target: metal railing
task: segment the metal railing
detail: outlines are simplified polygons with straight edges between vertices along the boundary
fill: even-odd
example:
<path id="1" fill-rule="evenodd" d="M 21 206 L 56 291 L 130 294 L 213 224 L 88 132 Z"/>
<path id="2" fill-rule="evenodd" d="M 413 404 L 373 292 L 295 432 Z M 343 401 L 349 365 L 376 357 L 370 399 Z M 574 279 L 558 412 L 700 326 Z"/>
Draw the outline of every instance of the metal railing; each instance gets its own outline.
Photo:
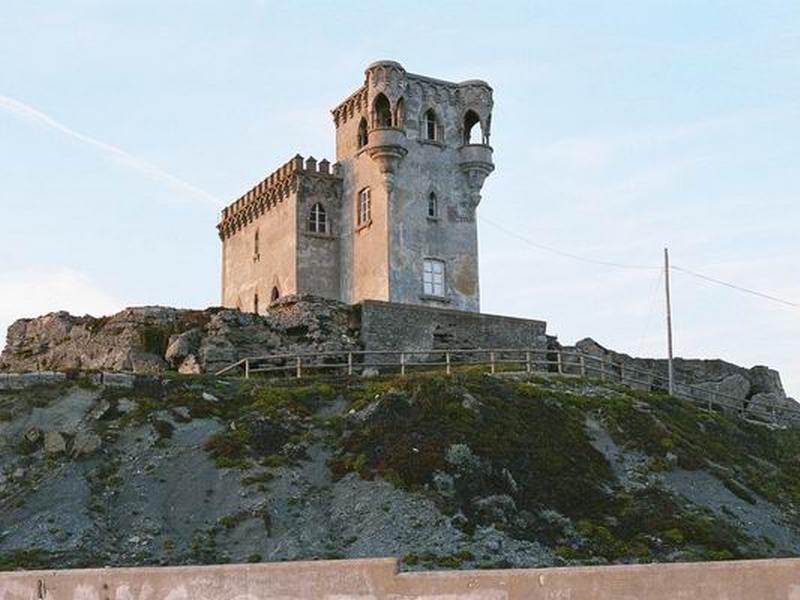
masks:
<path id="1" fill-rule="evenodd" d="M 575 350 L 528 348 L 516 349 L 497 348 L 493 349 L 460 349 L 327 351 L 274 354 L 244 358 L 218 371 L 217 376 L 240 372 L 247 378 L 255 374 L 272 374 L 302 378 L 312 372 L 324 371 L 341 375 L 354 376 L 372 368 L 405 376 L 409 371 L 434 368 L 450 375 L 456 369 L 484 367 L 489 374 L 508 373 L 541 373 L 588 378 L 648 391 L 668 392 L 668 376 L 653 370 L 643 369 L 631 364 Z M 776 423 L 783 422 L 800 423 L 800 407 L 753 404 L 748 400 L 712 388 L 713 383 L 691 384 L 676 382 L 673 395 L 699 404 L 709 411 L 720 410 L 735 413 L 746 419 Z"/>

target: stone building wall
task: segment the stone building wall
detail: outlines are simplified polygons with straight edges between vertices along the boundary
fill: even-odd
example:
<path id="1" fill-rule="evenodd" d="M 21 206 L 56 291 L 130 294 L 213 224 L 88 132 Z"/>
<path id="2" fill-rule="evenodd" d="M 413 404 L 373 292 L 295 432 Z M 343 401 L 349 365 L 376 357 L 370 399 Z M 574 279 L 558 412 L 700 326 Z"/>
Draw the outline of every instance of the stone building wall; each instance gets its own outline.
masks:
<path id="1" fill-rule="evenodd" d="M 261 309 L 268 305 L 273 287 L 277 287 L 281 295 L 295 293 L 297 288 L 296 269 L 296 245 L 295 224 L 297 220 L 296 209 L 296 193 L 291 193 L 287 198 L 243 227 L 223 244 L 223 306 L 254 312 L 254 299 L 257 292 Z M 255 238 L 257 230 L 259 238 L 259 252 L 255 253 Z"/>
<path id="2" fill-rule="evenodd" d="M 361 304 L 360 327 L 360 339 L 366 351 L 390 350 L 425 351 L 429 350 L 495 348 L 520 348 L 543 349 L 547 348 L 546 323 L 542 321 L 437 308 L 372 301 L 366 301 Z"/>
<path id="3" fill-rule="evenodd" d="M 483 82 L 452 83 L 408 73 L 397 62 L 381 61 L 367 67 L 365 84 L 334 110 L 338 161 L 342 169 L 344 206 L 351 205 L 349 217 L 353 223 L 353 241 L 343 243 L 343 261 L 352 252 L 352 270 L 342 267 L 344 300 L 353 303 L 368 299 L 423 305 L 442 306 L 477 312 L 479 308 L 478 254 L 475 209 L 480 198 L 472 171 L 465 169 L 464 114 L 470 109 L 480 116 L 478 145 L 491 160 L 488 135 L 492 102 L 492 89 Z M 423 262 L 426 258 L 445 262 L 445 298 L 436 298 L 423 293 Z M 358 194 L 365 187 L 371 188 L 373 220 L 369 227 L 357 227 Z M 430 108 L 436 113 L 438 128 L 437 140 L 429 141 L 424 134 L 424 115 Z M 391 112 L 389 125 L 379 122 L 375 106 L 379 95 L 387 98 Z M 431 193 L 437 194 L 438 214 L 433 219 L 428 216 L 428 198 Z M 359 143 L 359 128 L 363 119 L 368 131 L 367 144 Z M 492 166 L 483 164 L 487 175 Z"/>

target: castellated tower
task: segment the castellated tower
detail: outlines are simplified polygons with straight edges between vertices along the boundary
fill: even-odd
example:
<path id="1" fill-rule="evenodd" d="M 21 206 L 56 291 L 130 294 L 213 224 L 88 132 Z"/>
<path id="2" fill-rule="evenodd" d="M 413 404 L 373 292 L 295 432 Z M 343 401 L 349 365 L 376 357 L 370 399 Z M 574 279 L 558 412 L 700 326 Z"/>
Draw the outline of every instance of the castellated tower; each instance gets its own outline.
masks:
<path id="1" fill-rule="evenodd" d="M 489 143 L 493 90 L 482 80 L 453 83 L 406 72 L 399 63 L 382 60 L 367 67 L 364 84 L 332 111 L 336 132 L 336 164 L 296 156 L 224 210 L 218 228 L 223 244 L 222 277 L 222 305 L 257 311 L 285 294 L 311 293 L 352 303 L 370 299 L 479 312 L 478 242 L 475 213 L 484 179 L 494 169 Z"/>

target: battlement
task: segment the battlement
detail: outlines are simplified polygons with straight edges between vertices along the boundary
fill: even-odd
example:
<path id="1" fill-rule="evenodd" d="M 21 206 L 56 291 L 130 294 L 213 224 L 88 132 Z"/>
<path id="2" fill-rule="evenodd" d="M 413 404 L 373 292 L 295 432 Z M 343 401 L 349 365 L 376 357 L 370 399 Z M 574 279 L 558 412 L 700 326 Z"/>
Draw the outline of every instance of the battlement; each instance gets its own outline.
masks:
<path id="1" fill-rule="evenodd" d="M 367 108 L 368 91 L 366 83 L 365 83 L 331 111 L 334 121 L 336 127 L 352 118 L 356 114 L 362 113 L 366 112 Z"/>
<path id="2" fill-rule="evenodd" d="M 221 211 L 221 221 L 217 226 L 220 238 L 224 240 L 259 216 L 270 210 L 289 196 L 292 192 L 296 192 L 301 179 L 310 178 L 334 181 L 340 181 L 339 166 L 325 159 L 318 161 L 311 156 L 306 159 L 301 155 L 297 154 Z"/>

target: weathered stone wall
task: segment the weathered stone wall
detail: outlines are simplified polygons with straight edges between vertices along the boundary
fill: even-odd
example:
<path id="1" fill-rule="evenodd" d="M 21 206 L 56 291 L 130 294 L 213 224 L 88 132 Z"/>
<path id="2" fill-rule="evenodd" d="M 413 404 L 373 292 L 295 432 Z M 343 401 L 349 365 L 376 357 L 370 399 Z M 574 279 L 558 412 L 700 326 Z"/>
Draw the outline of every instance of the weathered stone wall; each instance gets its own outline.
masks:
<path id="1" fill-rule="evenodd" d="M 408 73 L 398 64 L 391 61 L 380 61 L 367 67 L 365 84 L 333 111 L 336 124 L 337 157 L 343 176 L 343 222 L 349 223 L 352 238 L 342 239 L 342 300 L 353 303 L 371 299 L 412 304 L 444 307 L 477 312 L 479 308 L 479 291 L 477 233 L 474 210 L 478 199 L 474 180 L 463 170 L 464 118 L 467 109 L 479 113 L 481 122 L 477 127 L 487 132 L 492 104 L 491 88 L 483 82 L 452 83 Z M 423 289 L 423 261 L 427 258 L 445 262 L 446 295 L 441 298 L 426 296 Z M 367 186 L 371 191 L 372 221 L 362 228 L 357 225 L 358 195 Z M 424 113 L 431 108 L 436 112 L 440 133 L 437 141 L 427 141 L 421 133 Z M 388 99 L 391 109 L 391 127 L 378 123 L 373 104 L 380 93 Z M 397 165 L 390 167 L 372 154 L 383 144 L 391 144 L 400 157 Z M 440 209 L 437 218 L 428 217 L 428 196 L 434 192 Z M 367 146 L 359 146 L 359 125 L 364 120 L 369 131 Z"/>
<path id="2" fill-rule="evenodd" d="M 80 600 L 110 598 L 133 600 L 165 598 L 229 600 L 240 599 L 308 599 L 409 600 L 413 599 L 516 600 L 675 600 L 681 598 L 711 600 L 797 600 L 800 596 L 800 559 L 731 562 L 540 569 L 397 573 L 395 559 L 365 560 L 301 562 L 169 568 L 102 569 L 8 573 L 0 573 L 0 600 L 26 600 L 35 598 L 53 600 Z"/>
<path id="3" fill-rule="evenodd" d="M 361 306 L 361 339 L 365 350 L 406 350 L 420 351 L 446 349 L 507 348 L 543 348 L 547 347 L 546 323 L 542 321 L 443 309 L 372 301 L 365 301 Z"/>
<path id="4" fill-rule="evenodd" d="M 315 171 L 316 163 L 312 157 L 306 161 L 306 172 L 299 179 L 299 187 L 297 197 L 296 251 L 297 269 L 297 294 L 310 294 L 337 300 L 341 298 L 340 285 L 340 241 L 343 234 L 341 212 L 341 179 L 329 177 Z M 326 232 L 313 232 L 309 230 L 309 219 L 312 208 L 317 202 L 323 207 L 326 215 L 328 228 Z M 281 247 L 269 245 L 269 254 L 281 253 Z"/>
<path id="5" fill-rule="evenodd" d="M 245 225 L 233 235 L 223 241 L 223 291 L 222 304 L 226 307 L 253 312 L 255 293 L 259 298 L 259 312 L 268 305 L 273 287 L 277 287 L 281 295 L 288 295 L 297 293 L 296 193 L 292 192 L 275 206 Z M 259 252 L 255 253 L 255 238 L 257 230 L 259 238 Z"/>

